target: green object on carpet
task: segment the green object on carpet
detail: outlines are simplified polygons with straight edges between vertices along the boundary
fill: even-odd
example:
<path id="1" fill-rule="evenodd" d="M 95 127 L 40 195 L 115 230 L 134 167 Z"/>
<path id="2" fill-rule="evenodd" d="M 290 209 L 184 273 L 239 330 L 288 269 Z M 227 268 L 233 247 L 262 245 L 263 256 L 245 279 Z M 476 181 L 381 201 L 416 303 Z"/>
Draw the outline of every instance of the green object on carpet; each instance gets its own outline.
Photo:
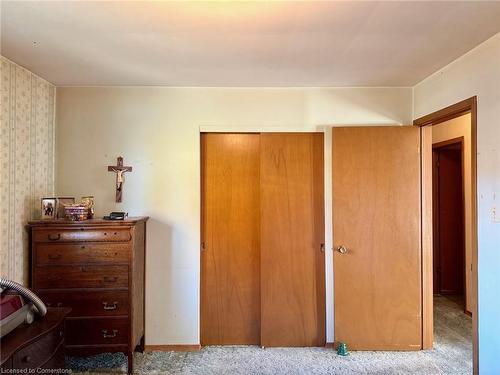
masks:
<path id="1" fill-rule="evenodd" d="M 345 356 L 349 355 L 347 348 L 347 347 L 346 343 L 342 343 L 342 341 L 339 345 L 337 352 L 338 355 Z"/>

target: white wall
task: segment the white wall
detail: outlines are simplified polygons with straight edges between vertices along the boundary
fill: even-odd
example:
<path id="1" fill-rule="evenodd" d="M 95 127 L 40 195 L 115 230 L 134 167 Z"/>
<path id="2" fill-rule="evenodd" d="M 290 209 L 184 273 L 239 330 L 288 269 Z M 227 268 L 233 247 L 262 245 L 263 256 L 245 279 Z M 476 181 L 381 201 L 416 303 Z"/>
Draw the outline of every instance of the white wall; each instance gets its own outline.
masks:
<path id="1" fill-rule="evenodd" d="M 432 142 L 433 144 L 461 137 L 464 137 L 463 154 L 464 158 L 463 162 L 464 166 L 463 170 L 464 186 L 464 207 L 465 225 L 464 229 L 465 233 L 465 257 L 464 262 L 465 272 L 466 302 L 465 306 L 467 311 L 472 312 L 474 308 L 473 306 L 472 283 L 472 251 L 473 247 L 472 238 L 473 234 L 472 217 L 472 177 L 471 170 L 472 166 L 471 143 L 471 114 L 469 113 L 442 123 L 432 126 Z"/>
<path id="2" fill-rule="evenodd" d="M 222 129 L 237 131 L 264 130 L 323 131 L 323 125 L 410 124 L 412 119 L 412 90 L 407 88 L 307 89 L 198 88 L 110 87 L 62 87 L 57 89 L 57 168 L 56 183 L 57 195 L 74 196 L 95 195 L 98 216 L 113 210 L 127 211 L 133 215 L 149 215 L 151 219 L 148 224 L 146 316 L 146 344 L 199 344 L 199 287 L 200 193 L 199 130 Z M 327 254 L 327 341 L 333 341 L 333 290 L 331 240 L 331 205 L 330 164 L 330 133 L 325 137 L 327 220 L 326 226 Z M 107 172 L 106 166 L 115 163 L 118 155 L 124 156 L 125 165 L 133 165 L 133 172 L 126 175 L 123 204 L 114 203 L 114 174 Z"/>
<path id="3" fill-rule="evenodd" d="M 479 368 L 481 374 L 500 374 L 500 217 L 500 42 L 499 33 L 476 48 L 418 84 L 414 89 L 414 113 L 417 118 L 473 96 L 477 94 L 477 140 L 478 238 L 478 265 L 479 276 L 478 280 L 479 338 Z"/>

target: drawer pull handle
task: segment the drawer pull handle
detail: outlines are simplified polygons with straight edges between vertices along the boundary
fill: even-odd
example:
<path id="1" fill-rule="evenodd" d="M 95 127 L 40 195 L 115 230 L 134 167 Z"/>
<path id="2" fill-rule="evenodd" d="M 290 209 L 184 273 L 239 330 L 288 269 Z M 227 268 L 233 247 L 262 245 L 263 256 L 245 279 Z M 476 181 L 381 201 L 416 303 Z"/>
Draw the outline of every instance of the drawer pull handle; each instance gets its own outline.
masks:
<path id="1" fill-rule="evenodd" d="M 49 259 L 54 260 L 61 259 L 62 255 L 63 254 L 49 254 L 48 257 Z"/>
<path id="2" fill-rule="evenodd" d="M 103 305 L 103 309 L 106 310 L 116 310 L 117 308 L 118 302 L 114 301 L 112 305 L 109 305 L 108 302 L 104 302 L 102 303 Z"/>
<path id="3" fill-rule="evenodd" d="M 114 276 L 115 277 L 105 276 L 103 280 L 105 281 L 103 282 L 116 282 L 118 279 L 118 277 Z"/>
<path id="4" fill-rule="evenodd" d="M 55 241 L 60 239 L 61 238 L 61 234 L 60 233 L 56 234 L 58 235 L 48 234 L 48 239 L 52 241 Z"/>
<path id="5" fill-rule="evenodd" d="M 23 359 L 23 362 L 29 363 L 31 361 L 31 357 L 28 355 L 29 356 L 25 356 Z"/>
<path id="6" fill-rule="evenodd" d="M 85 249 L 86 248 L 83 244 L 81 247 L 81 249 Z"/>
<path id="7" fill-rule="evenodd" d="M 102 330 L 103 339 L 104 338 L 115 338 L 117 336 L 118 330 L 114 329 L 112 330 L 112 334 L 108 334 L 108 330 Z"/>

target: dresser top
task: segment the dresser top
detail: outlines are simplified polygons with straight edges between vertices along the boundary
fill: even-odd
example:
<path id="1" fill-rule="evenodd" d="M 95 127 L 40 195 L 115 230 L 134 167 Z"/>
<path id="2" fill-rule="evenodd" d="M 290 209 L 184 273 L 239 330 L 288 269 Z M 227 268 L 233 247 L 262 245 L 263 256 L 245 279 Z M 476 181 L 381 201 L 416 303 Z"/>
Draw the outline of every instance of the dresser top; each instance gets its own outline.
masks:
<path id="1" fill-rule="evenodd" d="M 142 216 L 140 217 L 128 217 L 123 220 L 105 220 L 101 218 L 92 219 L 81 221 L 73 221 L 65 219 L 49 220 L 37 220 L 29 221 L 27 225 L 34 227 L 68 226 L 82 227 L 83 226 L 132 226 L 139 222 L 146 221 L 150 218 L 146 216 Z"/>

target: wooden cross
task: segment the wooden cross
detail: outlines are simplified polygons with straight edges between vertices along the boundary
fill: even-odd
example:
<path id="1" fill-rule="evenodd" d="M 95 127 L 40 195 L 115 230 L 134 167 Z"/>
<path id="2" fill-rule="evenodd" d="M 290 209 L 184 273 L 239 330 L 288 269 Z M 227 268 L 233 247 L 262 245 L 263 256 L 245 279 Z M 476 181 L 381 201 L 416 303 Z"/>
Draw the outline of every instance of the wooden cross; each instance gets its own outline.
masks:
<path id="1" fill-rule="evenodd" d="M 133 167 L 129 166 L 123 166 L 123 156 L 122 158 L 121 156 L 117 158 L 117 165 L 115 166 L 108 166 L 108 171 L 110 171 L 116 173 L 116 202 L 121 202 L 122 200 L 122 189 L 124 181 L 124 176 L 122 175 L 126 172 L 131 172 Z"/>

